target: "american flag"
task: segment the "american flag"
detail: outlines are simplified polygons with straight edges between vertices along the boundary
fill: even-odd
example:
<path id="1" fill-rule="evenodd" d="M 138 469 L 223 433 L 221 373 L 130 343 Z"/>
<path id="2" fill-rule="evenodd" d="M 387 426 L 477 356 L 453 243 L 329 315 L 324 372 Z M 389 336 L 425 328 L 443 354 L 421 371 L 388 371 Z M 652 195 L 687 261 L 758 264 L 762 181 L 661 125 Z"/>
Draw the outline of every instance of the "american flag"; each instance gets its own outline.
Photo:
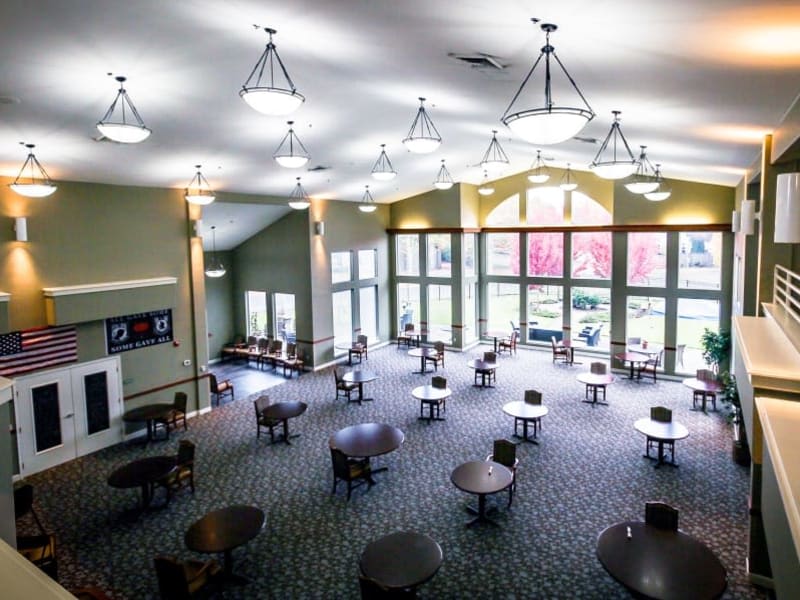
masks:
<path id="1" fill-rule="evenodd" d="M 75 326 L 65 326 L 61 327 L 43 328 L 20 331 L 0 336 L 0 375 L 9 377 L 64 363 L 77 361 L 77 335 Z"/>

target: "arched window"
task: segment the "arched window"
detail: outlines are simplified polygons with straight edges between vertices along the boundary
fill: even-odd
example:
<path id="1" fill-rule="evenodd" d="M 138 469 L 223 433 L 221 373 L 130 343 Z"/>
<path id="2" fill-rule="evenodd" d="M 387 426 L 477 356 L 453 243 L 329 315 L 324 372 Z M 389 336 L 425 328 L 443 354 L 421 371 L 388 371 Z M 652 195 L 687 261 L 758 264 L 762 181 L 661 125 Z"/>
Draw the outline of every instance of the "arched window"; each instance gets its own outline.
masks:
<path id="1" fill-rule="evenodd" d="M 608 225 L 612 224 L 612 215 L 606 208 L 590 197 L 580 192 L 576 191 L 572 193 L 572 225 Z"/>
<path id="2" fill-rule="evenodd" d="M 514 194 L 501 202 L 486 216 L 486 226 L 519 226 L 519 194 Z"/>
<path id="3" fill-rule="evenodd" d="M 527 224 L 533 226 L 555 226 L 564 224 L 564 191 L 557 187 L 536 187 L 527 189 L 526 218 Z"/>

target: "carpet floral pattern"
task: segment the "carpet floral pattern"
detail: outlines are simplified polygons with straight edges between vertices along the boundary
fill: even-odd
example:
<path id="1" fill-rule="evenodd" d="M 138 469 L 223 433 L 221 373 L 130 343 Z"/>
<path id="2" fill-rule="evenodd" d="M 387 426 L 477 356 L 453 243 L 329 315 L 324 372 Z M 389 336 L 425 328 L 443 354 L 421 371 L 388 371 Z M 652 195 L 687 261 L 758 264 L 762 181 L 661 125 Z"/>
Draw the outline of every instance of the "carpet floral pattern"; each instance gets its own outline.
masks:
<path id="1" fill-rule="evenodd" d="M 437 575 L 418 590 L 420 598 L 626 598 L 630 595 L 606 573 L 595 556 L 596 537 L 605 527 L 622 520 L 643 519 L 646 500 L 662 500 L 680 509 L 680 528 L 703 541 L 719 556 L 728 572 L 727 598 L 767 598 L 766 594 L 746 581 L 748 469 L 732 463 L 730 427 L 721 413 L 691 412 L 691 391 L 674 381 L 633 383 L 621 373 L 607 391 L 608 407 L 583 404 L 584 386 L 574 379 L 589 366 L 553 364 L 549 353 L 521 349 L 517 355 L 501 357 L 495 388 L 477 389 L 466 360 L 480 356 L 483 347 L 463 353 L 447 353 L 443 374 L 452 390 L 443 422 L 418 421 L 419 403 L 410 396 L 411 389 L 429 381 L 431 375 L 413 374 L 420 362 L 393 345 L 371 351 L 363 366 L 380 375 L 364 389 L 375 401 L 358 404 L 335 398 L 331 367 L 265 389 L 273 401 L 302 400 L 310 406 L 304 415 L 290 421 L 291 431 L 302 434 L 290 446 L 257 439 L 252 398 L 240 398 L 189 421 L 189 430 L 173 433 L 169 442 L 118 445 L 27 478 L 35 486 L 37 511 L 57 537 L 60 580 L 68 589 L 91 584 L 112 591 L 114 598 L 138 599 L 159 597 L 152 558 L 160 554 L 206 559 L 185 549 L 183 532 L 206 512 L 231 504 L 254 504 L 266 512 L 266 526 L 259 536 L 233 553 L 236 572 L 250 578 L 250 585 L 226 589 L 225 598 L 358 598 L 357 563 L 367 542 L 400 529 L 427 533 L 441 544 L 445 560 Z M 475 500 L 450 483 L 451 470 L 465 461 L 486 458 L 494 439 L 512 436 L 514 421 L 500 410 L 508 401 L 522 399 L 525 389 L 539 389 L 549 410 L 539 436 L 541 445 L 519 444 L 518 486 L 511 509 L 505 510 L 506 491 L 497 495 L 499 527 L 465 527 L 464 502 Z M 195 442 L 197 492 L 181 491 L 167 507 L 131 518 L 128 511 L 137 504 L 138 490 L 110 489 L 105 480 L 113 469 L 141 456 L 175 453 L 180 438 Z M 373 460 L 373 465 L 389 467 L 373 488 L 359 487 L 347 503 L 343 487 L 331 496 L 332 471 L 327 439 L 338 429 L 361 422 L 387 422 L 405 431 L 405 442 L 397 451 Z M 686 425 L 691 436 L 676 443 L 677 468 L 656 468 L 642 457 L 646 441 L 632 426 L 656 404 L 672 408 L 674 419 Z"/>

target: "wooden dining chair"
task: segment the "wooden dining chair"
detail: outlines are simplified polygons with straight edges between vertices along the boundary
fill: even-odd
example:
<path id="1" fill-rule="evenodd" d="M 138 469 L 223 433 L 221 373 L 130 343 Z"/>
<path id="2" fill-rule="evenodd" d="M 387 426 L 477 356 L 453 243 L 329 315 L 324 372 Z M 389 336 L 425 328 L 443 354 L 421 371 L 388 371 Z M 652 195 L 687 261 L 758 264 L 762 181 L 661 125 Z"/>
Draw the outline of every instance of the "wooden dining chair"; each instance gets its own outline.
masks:
<path id="1" fill-rule="evenodd" d="M 641 380 L 643 374 L 652 375 L 653 382 L 657 382 L 657 375 L 664 353 L 663 347 L 658 353 L 650 356 L 647 361 L 641 364 L 637 370 L 637 380 Z"/>
<path id="2" fill-rule="evenodd" d="M 437 341 L 433 343 L 433 347 L 436 352 L 436 354 L 432 356 L 425 356 L 424 358 L 426 363 L 430 362 L 433 363 L 434 369 L 438 371 L 438 366 L 441 365 L 444 369 L 445 344 L 441 341 Z"/>
<path id="3" fill-rule="evenodd" d="M 157 556 L 154 561 L 159 591 L 161 598 L 173 600 L 186 600 L 201 596 L 206 597 L 218 587 L 220 574 L 222 570 L 219 564 L 213 559 L 205 561 L 190 560 L 182 561 L 170 556 Z"/>
<path id="4" fill-rule="evenodd" d="M 254 406 L 257 424 L 257 438 L 260 438 L 261 429 L 263 428 L 267 429 L 270 436 L 270 440 L 274 443 L 274 428 L 280 425 L 282 423 L 277 420 L 267 418 L 263 412 L 271 403 L 269 396 L 264 394 L 254 400 Z"/>
<path id="5" fill-rule="evenodd" d="M 368 337 L 365 335 L 358 335 L 357 340 L 348 351 L 348 363 L 352 364 L 353 358 L 358 358 L 359 364 L 364 359 L 368 360 Z"/>
<path id="6" fill-rule="evenodd" d="M 524 401 L 526 404 L 537 405 L 542 405 L 542 393 L 536 390 L 531 389 L 524 392 Z M 531 421 L 534 427 L 534 436 L 542 426 L 540 417 Z M 518 426 L 523 423 L 523 420 L 516 417 L 515 418 L 514 428 L 516 436 L 518 433 Z"/>
<path id="7" fill-rule="evenodd" d="M 154 427 L 163 427 L 167 434 L 167 439 L 170 431 L 178 428 L 178 421 L 182 421 L 184 430 L 188 429 L 186 416 L 187 406 L 187 393 L 180 391 L 176 391 L 174 397 L 171 409 L 162 417 L 154 420 Z"/>
<path id="8" fill-rule="evenodd" d="M 496 381 L 496 369 L 475 369 L 474 378 L 474 383 L 478 385 L 478 378 L 480 377 L 482 381 L 486 381 L 490 384 Z M 488 363 L 496 363 L 497 359 L 497 356 L 495 352 L 488 351 L 483 353 L 482 361 Z"/>
<path id="9" fill-rule="evenodd" d="M 347 500 L 349 501 L 353 489 L 371 481 L 371 472 L 369 458 L 359 459 L 348 458 L 342 451 L 334 447 L 330 447 L 333 471 L 333 484 L 331 495 L 336 493 L 337 486 L 340 481 L 345 481 L 347 484 Z"/>
<path id="10" fill-rule="evenodd" d="M 678 530 L 678 525 L 679 511 L 666 503 L 650 501 L 645 503 L 645 523 L 661 529 L 676 531 Z"/>
<path id="11" fill-rule="evenodd" d="M 704 394 L 707 401 L 710 400 L 712 403 L 713 409 L 716 410 L 716 393 L 712 391 L 694 390 L 693 393 L 693 408 L 697 408 L 699 402 L 702 406 Z M 716 373 L 709 369 L 698 369 L 696 372 L 696 379 L 703 381 L 715 381 L 717 377 Z"/>
<path id="12" fill-rule="evenodd" d="M 423 417 L 423 409 L 425 404 L 434 404 L 436 411 L 436 418 L 438 419 L 440 415 L 440 410 L 447 412 L 446 411 L 446 402 L 447 398 L 442 398 L 436 401 L 421 401 L 420 406 L 420 417 Z M 433 376 L 431 380 L 431 387 L 438 389 L 447 389 L 447 379 L 440 376 Z"/>
<path id="13" fill-rule="evenodd" d="M 409 349 L 413 342 L 413 338 L 411 334 L 414 332 L 415 327 L 413 323 L 405 323 L 403 330 L 397 337 L 397 342 L 398 346 L 405 344 Z"/>
<path id="14" fill-rule="evenodd" d="M 672 410 L 662 406 L 657 406 L 650 409 L 650 420 L 667 423 L 672 422 Z M 650 458 L 650 451 L 658 449 L 658 440 L 655 439 L 648 436 L 646 439 L 646 457 Z M 672 462 L 674 462 L 674 440 L 662 440 L 664 450 L 669 452 Z"/>
<path id="15" fill-rule="evenodd" d="M 515 328 L 509 337 L 499 340 L 498 347 L 498 353 L 501 353 L 505 351 L 508 351 L 510 355 L 518 353 L 517 352 L 518 332 Z"/>
<path id="16" fill-rule="evenodd" d="M 512 475 L 512 481 L 508 488 L 509 492 L 508 502 L 507 506 L 510 507 L 513 500 L 513 496 L 516 486 L 516 473 L 519 460 L 516 454 L 516 444 L 506 439 L 498 439 L 493 442 L 493 452 L 485 460 L 492 461 L 502 464 L 510 470 Z"/>
<path id="17" fill-rule="evenodd" d="M 557 342 L 555 336 L 551 336 L 552 356 L 553 364 L 558 360 L 560 360 L 566 363 L 570 362 L 570 349 Z"/>
<path id="18" fill-rule="evenodd" d="M 218 407 L 225 396 L 230 396 L 232 402 L 234 399 L 234 387 L 232 382 L 228 379 L 226 379 L 219 381 L 214 373 L 209 373 L 209 379 L 210 391 L 212 395 L 212 405 L 215 396 L 217 405 Z"/>
<path id="19" fill-rule="evenodd" d="M 333 372 L 336 384 L 336 399 L 343 395 L 350 403 L 352 392 L 358 388 L 356 383 L 343 381 L 343 376 L 346 372 L 344 367 L 334 367 Z"/>

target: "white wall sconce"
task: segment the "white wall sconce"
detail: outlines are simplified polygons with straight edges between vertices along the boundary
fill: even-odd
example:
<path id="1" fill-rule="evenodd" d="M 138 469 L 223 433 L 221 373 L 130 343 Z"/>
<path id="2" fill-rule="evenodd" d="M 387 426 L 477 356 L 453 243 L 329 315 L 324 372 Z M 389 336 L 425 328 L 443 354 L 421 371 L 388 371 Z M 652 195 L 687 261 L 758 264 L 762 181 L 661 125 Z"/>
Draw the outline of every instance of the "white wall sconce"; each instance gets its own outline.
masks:
<path id="1" fill-rule="evenodd" d="M 739 232 L 745 235 L 751 235 L 755 233 L 755 219 L 760 219 L 761 212 L 755 213 L 755 200 L 744 200 L 741 205 L 740 220 L 740 227 Z"/>
<path id="2" fill-rule="evenodd" d="M 315 235 L 322 236 L 326 235 L 325 234 L 325 225 L 324 221 L 315 221 L 314 224 L 314 229 Z"/>
<path id="3" fill-rule="evenodd" d="M 739 211 L 736 210 L 732 211 L 731 226 L 731 231 L 735 233 L 739 232 L 741 228 L 741 215 Z"/>
<path id="4" fill-rule="evenodd" d="M 15 223 L 14 228 L 16 235 L 16 240 L 22 242 L 28 242 L 27 227 L 27 217 L 15 217 Z"/>
<path id="5" fill-rule="evenodd" d="M 800 173 L 784 173 L 777 176 L 776 195 L 776 202 L 774 243 L 800 243 Z"/>

